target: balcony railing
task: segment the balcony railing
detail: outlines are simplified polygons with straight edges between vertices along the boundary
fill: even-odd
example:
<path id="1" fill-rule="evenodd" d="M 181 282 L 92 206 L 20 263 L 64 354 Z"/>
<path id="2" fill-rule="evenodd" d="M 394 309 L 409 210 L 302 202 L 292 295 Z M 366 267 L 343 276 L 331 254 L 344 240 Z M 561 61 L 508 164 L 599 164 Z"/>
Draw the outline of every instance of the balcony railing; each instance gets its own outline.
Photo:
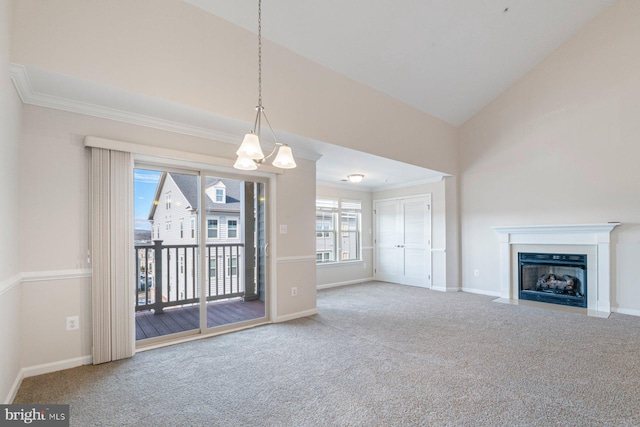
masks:
<path id="1" fill-rule="evenodd" d="M 199 254 L 198 245 L 162 245 L 162 240 L 154 240 L 153 244 L 135 245 L 136 259 L 136 311 L 154 310 L 155 314 L 161 314 L 164 308 L 198 303 L 200 300 L 198 260 Z M 205 248 L 206 269 L 205 294 L 207 301 L 211 301 L 245 296 L 244 280 L 240 277 L 244 252 L 244 243 L 226 243 L 224 244 L 207 244 Z"/>

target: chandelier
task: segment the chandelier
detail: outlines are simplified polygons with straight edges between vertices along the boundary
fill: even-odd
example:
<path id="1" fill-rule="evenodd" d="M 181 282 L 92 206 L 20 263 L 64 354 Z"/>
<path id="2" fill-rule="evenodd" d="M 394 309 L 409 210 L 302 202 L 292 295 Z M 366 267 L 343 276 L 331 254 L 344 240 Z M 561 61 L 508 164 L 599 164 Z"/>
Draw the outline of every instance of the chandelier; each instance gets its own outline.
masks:
<path id="1" fill-rule="evenodd" d="M 253 130 L 245 135 L 242 143 L 236 153 L 237 157 L 234 168 L 242 170 L 255 170 L 260 165 L 275 155 L 272 165 L 284 169 L 291 169 L 297 166 L 294 159 L 291 148 L 286 144 L 278 142 L 276 135 L 266 115 L 265 110 L 262 104 L 262 57 L 261 18 L 261 0 L 258 0 L 258 104 L 256 107 L 256 117 L 254 123 Z M 260 145 L 260 134 L 263 118 L 269 129 L 275 142 L 274 149 L 265 157 Z"/>

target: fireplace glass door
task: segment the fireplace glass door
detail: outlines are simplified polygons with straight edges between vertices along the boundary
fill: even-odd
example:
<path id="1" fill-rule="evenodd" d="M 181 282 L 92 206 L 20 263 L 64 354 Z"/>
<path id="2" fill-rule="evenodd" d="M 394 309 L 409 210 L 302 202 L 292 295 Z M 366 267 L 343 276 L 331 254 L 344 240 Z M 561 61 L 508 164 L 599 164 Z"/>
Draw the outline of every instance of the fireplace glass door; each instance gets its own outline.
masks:
<path id="1" fill-rule="evenodd" d="M 579 254 L 519 253 L 519 299 L 528 300 L 578 307 L 587 307 L 587 256 Z"/>

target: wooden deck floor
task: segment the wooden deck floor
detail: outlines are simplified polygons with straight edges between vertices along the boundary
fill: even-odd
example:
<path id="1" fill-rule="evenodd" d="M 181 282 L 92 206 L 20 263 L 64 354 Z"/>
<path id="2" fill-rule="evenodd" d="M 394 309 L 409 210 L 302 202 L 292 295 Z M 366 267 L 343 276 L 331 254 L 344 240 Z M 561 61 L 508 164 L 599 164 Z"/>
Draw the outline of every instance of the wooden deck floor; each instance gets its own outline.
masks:
<path id="1" fill-rule="evenodd" d="M 200 328 L 199 323 L 199 306 L 190 306 L 188 307 L 180 307 L 166 308 L 162 314 L 156 315 L 151 311 L 140 312 L 136 313 L 136 341 Z M 264 301 L 243 301 L 237 298 L 236 300 L 212 302 L 207 305 L 207 327 L 214 327 L 264 317 L 265 313 Z"/>

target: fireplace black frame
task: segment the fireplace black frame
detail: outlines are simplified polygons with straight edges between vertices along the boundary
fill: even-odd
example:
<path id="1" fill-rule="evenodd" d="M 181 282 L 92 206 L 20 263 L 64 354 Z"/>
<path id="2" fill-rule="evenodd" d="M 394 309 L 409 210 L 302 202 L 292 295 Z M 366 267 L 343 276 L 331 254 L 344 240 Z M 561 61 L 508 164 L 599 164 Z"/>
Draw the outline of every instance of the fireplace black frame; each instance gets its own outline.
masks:
<path id="1" fill-rule="evenodd" d="M 576 307 L 587 308 L 587 254 L 562 254 L 540 253 L 518 253 L 519 270 L 518 281 L 519 299 L 524 300 L 528 300 Z M 523 290 L 523 268 L 528 265 L 570 267 L 578 268 L 584 271 L 582 278 L 582 295 L 578 296 L 564 293 L 545 292 L 534 290 Z"/>

